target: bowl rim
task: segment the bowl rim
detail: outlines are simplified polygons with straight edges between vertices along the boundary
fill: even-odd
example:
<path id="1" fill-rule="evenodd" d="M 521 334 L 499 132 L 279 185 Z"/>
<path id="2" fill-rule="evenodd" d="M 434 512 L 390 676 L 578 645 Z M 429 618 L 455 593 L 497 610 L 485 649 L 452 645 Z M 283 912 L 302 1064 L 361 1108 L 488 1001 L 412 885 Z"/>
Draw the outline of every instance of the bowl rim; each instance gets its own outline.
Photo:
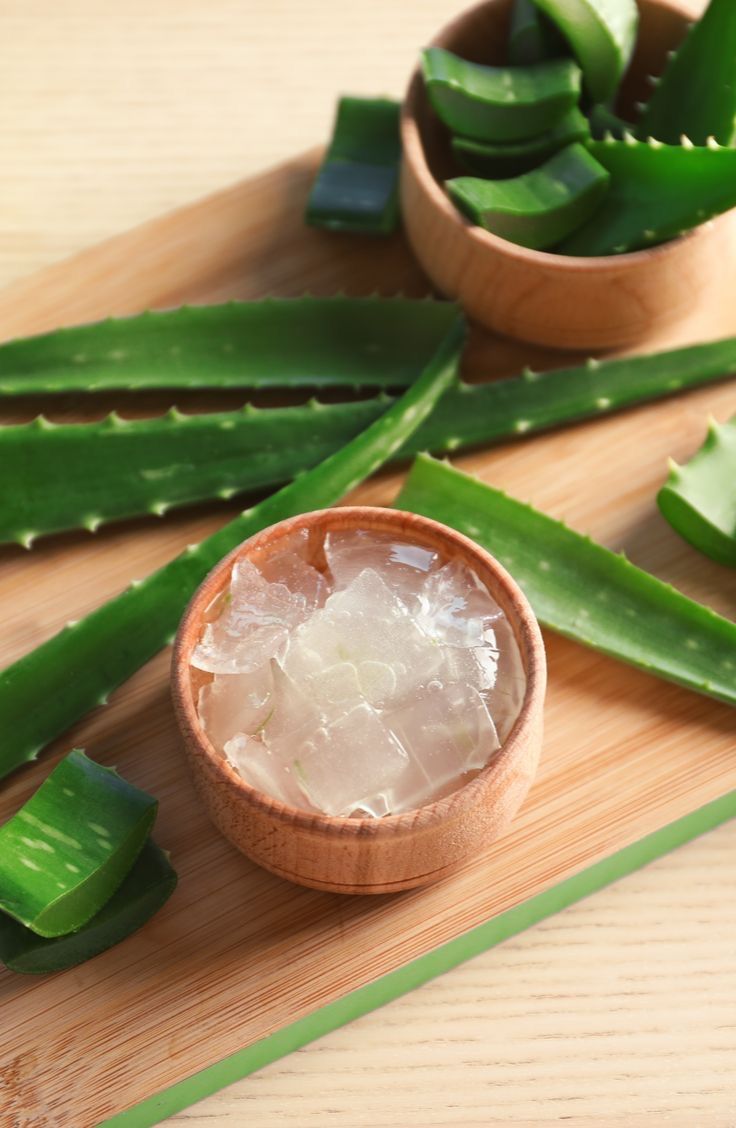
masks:
<path id="1" fill-rule="evenodd" d="M 400 126 L 402 166 L 407 165 L 421 188 L 446 222 L 479 246 L 481 253 L 494 252 L 529 266 L 542 266 L 549 271 L 561 273 L 585 273 L 594 269 L 600 273 L 618 273 L 627 267 L 634 268 L 653 262 L 677 251 L 729 212 L 716 216 L 656 246 L 614 255 L 594 256 L 561 255 L 525 247 L 503 238 L 473 223 L 459 212 L 429 168 L 417 121 L 416 109 L 419 100 L 425 96 L 421 60 L 413 70 L 401 105 Z M 451 38 L 464 23 L 482 10 L 498 6 L 510 0 L 481 0 L 464 10 L 436 31 L 428 47 L 446 47 L 446 39 Z M 662 8 L 691 21 L 695 16 L 687 0 L 637 0 L 637 6 Z"/>
<path id="2" fill-rule="evenodd" d="M 504 775 L 512 774 L 518 757 L 524 753 L 543 707 L 546 687 L 546 659 L 541 630 L 531 606 L 513 577 L 490 553 L 463 534 L 428 517 L 401 510 L 367 505 L 333 507 L 301 514 L 274 523 L 245 540 L 214 565 L 190 600 L 175 636 L 171 668 L 171 688 L 177 724 L 192 754 L 198 757 L 251 809 L 296 829 L 340 838 L 416 836 L 432 830 L 465 807 L 474 807 L 491 782 L 503 789 Z M 505 742 L 478 775 L 449 795 L 418 808 L 381 818 L 334 816 L 293 807 L 251 786 L 213 746 L 199 722 L 189 675 L 191 651 L 199 632 L 202 613 L 224 587 L 235 561 L 269 539 L 278 538 L 325 521 L 329 526 L 370 521 L 370 528 L 402 526 L 409 517 L 413 526 L 455 548 L 478 563 L 480 575 L 492 573 L 518 626 L 527 660 L 526 686 L 521 709 Z"/>

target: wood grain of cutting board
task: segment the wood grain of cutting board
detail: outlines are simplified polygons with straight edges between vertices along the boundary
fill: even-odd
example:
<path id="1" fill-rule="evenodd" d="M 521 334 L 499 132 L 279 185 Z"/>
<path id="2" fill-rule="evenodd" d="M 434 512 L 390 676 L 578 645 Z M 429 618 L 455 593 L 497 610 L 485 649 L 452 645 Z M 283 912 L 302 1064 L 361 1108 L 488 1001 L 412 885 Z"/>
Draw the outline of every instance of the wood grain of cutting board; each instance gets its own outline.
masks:
<path id="1" fill-rule="evenodd" d="M 583 893 L 624 871 L 601 861 L 649 834 L 649 852 L 621 854 L 629 868 L 677 840 L 656 833 L 678 819 L 691 835 L 717 819 L 687 822 L 687 815 L 732 792 L 736 783 L 736 719 L 732 710 L 547 634 L 549 681 L 545 744 L 539 776 L 511 831 L 452 878 L 428 890 L 369 899 L 348 898 L 296 888 L 260 870 L 235 851 L 209 824 L 186 776 L 168 693 L 168 653 L 162 654 L 32 765 L 3 783 L 0 819 L 6 818 L 32 793 L 61 754 L 76 744 L 161 799 L 156 839 L 170 850 L 181 881 L 169 904 L 136 936 L 79 968 L 38 980 L 0 971 L 0 1124 L 86 1128 L 167 1090 L 177 1096 L 157 1098 L 119 1122 L 146 1125 L 263 1061 L 247 1051 L 268 1046 L 273 1057 L 327 1027 L 305 1025 L 310 1015 L 329 1015 L 333 1025 L 450 965 L 425 962 L 440 946 L 457 963 L 464 935 L 488 944 L 513 926 L 482 933 L 494 921 L 529 923 L 523 904 L 551 912 L 553 886 Z M 276 295 L 429 291 L 400 236 L 380 242 L 305 230 L 300 215 L 318 155 L 313 153 L 133 231 L 14 285 L 0 296 L 0 335 L 6 337 L 145 308 Z M 666 473 L 667 455 L 684 460 L 703 442 L 708 413 L 722 420 L 736 411 L 736 385 L 731 381 L 624 413 L 456 459 L 456 463 L 629 555 L 633 561 L 732 618 L 736 610 L 735 574 L 706 560 L 678 539 L 656 511 L 655 494 Z M 45 540 L 28 552 L 12 546 L 0 549 L 0 663 L 4 665 L 224 522 L 239 506 L 215 503 L 178 513 Z M 467 353 L 466 373 L 472 378 L 516 371 L 524 364 L 553 367 L 565 358 L 476 331 Z M 648 348 L 736 333 L 731 287 L 720 309 L 702 310 L 694 294 L 692 317 Z M 113 405 L 133 415 L 169 407 L 171 396 L 117 396 L 86 402 L 66 396 L 48 412 L 54 418 L 92 418 Z M 397 492 L 403 470 L 391 468 L 355 492 L 351 500 L 387 505 Z M 238 396 L 177 396 L 184 408 L 237 404 Z M 2 410 L 3 422 L 29 417 L 38 407 L 29 401 Z M 568 880 L 585 869 L 591 878 Z"/>

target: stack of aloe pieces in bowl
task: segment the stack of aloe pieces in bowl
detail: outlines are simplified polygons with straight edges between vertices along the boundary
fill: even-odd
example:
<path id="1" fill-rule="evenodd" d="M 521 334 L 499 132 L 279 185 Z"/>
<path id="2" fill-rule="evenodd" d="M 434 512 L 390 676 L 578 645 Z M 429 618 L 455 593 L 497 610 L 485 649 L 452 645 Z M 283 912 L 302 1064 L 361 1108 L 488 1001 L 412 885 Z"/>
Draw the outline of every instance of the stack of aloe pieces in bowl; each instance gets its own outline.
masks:
<path id="1" fill-rule="evenodd" d="M 464 174 L 447 180 L 444 185 L 456 207 L 474 223 L 518 245 L 567 255 L 588 256 L 614 255 L 654 246 L 673 238 L 736 205 L 736 87 L 732 74 L 736 52 L 736 4 L 731 0 L 713 0 L 668 62 L 663 74 L 650 80 L 652 96 L 638 108 L 638 121 L 625 121 L 614 112 L 619 89 L 637 43 L 638 9 L 635 0 L 514 0 L 507 46 L 507 66 L 489 66 L 466 60 L 437 46 L 423 52 L 422 67 L 429 102 L 450 133 L 453 158 Z"/>

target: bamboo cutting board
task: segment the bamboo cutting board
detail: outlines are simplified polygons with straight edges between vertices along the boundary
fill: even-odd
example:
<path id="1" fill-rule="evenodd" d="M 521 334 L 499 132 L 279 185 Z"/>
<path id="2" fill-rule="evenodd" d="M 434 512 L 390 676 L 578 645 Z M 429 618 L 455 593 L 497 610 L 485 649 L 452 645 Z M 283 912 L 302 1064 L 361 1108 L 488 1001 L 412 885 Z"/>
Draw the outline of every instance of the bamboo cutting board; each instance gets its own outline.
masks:
<path id="1" fill-rule="evenodd" d="M 0 972 L 0 1123 L 84 1128 L 111 1117 L 116 1124 L 146 1125 L 467 957 L 736 812 L 736 726 L 732 710 L 548 635 L 549 685 L 544 754 L 538 780 L 509 834 L 452 878 L 428 890 L 370 899 L 343 898 L 293 887 L 251 865 L 218 836 L 199 807 L 184 771 L 168 695 L 168 654 L 161 655 L 31 767 L 6 781 L 0 799 L 0 820 L 27 798 L 62 753 L 78 744 L 162 801 L 156 838 L 171 851 L 181 884 L 166 908 L 136 936 L 80 968 L 40 980 Z M 383 242 L 331 236 L 302 228 L 301 210 L 317 157 L 309 155 L 125 235 L 10 288 L 0 296 L 0 331 L 6 337 L 152 306 L 303 293 L 426 293 L 427 287 L 400 237 Z M 708 412 L 724 419 L 736 409 L 733 381 L 613 417 L 457 459 L 459 464 L 590 534 L 732 618 L 736 607 L 733 574 L 701 558 L 670 531 L 653 504 L 668 455 L 685 459 L 702 441 Z M 49 539 L 28 553 L 10 546 L 0 550 L 0 663 L 7 663 L 226 520 L 238 506 L 218 503 L 174 515 Z M 491 375 L 565 359 L 476 332 L 468 352 L 467 375 Z M 736 314 L 725 308 L 699 312 L 650 347 L 736 332 Z M 81 407 L 70 398 L 55 406 L 54 418 L 82 418 L 115 405 L 132 415 L 169 407 L 169 398 L 151 394 L 128 406 L 123 395 Z M 386 505 L 397 493 L 402 471 L 392 469 L 360 489 L 351 500 Z M 179 396 L 184 408 L 236 404 L 231 396 Z M 29 417 L 37 408 L 29 403 L 2 412 L 3 421 Z"/>

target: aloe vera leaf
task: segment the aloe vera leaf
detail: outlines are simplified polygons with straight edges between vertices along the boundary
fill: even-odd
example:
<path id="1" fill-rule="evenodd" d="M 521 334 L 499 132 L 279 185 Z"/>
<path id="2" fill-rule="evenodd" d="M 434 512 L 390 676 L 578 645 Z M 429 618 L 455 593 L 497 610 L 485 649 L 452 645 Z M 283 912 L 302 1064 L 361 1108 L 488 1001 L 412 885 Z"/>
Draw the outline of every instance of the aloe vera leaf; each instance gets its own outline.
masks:
<path id="1" fill-rule="evenodd" d="M 125 423 L 50 425 L 44 423 L 0 428 L 0 540 L 30 544 L 35 536 L 65 528 L 96 528 L 99 522 L 123 516 L 163 512 L 177 505 L 280 484 L 327 456 L 379 416 L 389 401 L 384 396 L 359 402 L 262 409 L 181 417 L 177 414 Z M 462 384 L 446 393 L 438 407 L 401 450 L 402 456 L 424 450 L 442 452 L 519 437 L 544 429 L 607 413 L 736 374 L 736 337 L 655 354 L 600 361 L 544 374 L 531 373 L 478 385 Z M 177 468 L 174 477 L 165 472 L 170 466 Z"/>
<path id="2" fill-rule="evenodd" d="M 155 820 L 158 806 L 157 800 L 122 779 L 117 772 L 88 759 L 82 750 L 74 749 L 54 769 L 39 788 L 19 811 L 0 827 L 0 909 L 42 937 L 53 937 L 76 931 L 100 910 L 124 879 L 141 850 Z"/>
<path id="3" fill-rule="evenodd" d="M 736 415 L 729 421 L 720 425 L 714 419 L 710 421 L 706 440 L 701 448 L 686 465 L 680 466 L 672 460 L 667 481 L 658 494 L 657 500 L 661 513 L 680 536 L 703 553 L 722 564 L 736 566 Z"/>
<path id="4" fill-rule="evenodd" d="M 361 386 L 403 386 L 417 377 L 451 325 L 457 310 L 451 303 L 404 299 L 307 297 L 240 302 L 156 312 L 64 329 L 34 337 L 17 339 L 0 345 L 0 396 L 71 392 L 131 391 L 160 388 L 231 388 Z"/>
<path id="5" fill-rule="evenodd" d="M 86 961 L 119 943 L 147 922 L 171 896 L 177 884 L 177 876 L 170 864 L 167 853 L 160 849 L 149 837 L 132 867 L 112 897 L 76 932 L 49 938 L 42 937 L 5 914 L 0 914 L 0 962 L 15 973 L 42 974 L 64 970 Z"/>
<path id="6" fill-rule="evenodd" d="M 642 138 L 653 137 L 676 145 L 684 134 L 696 145 L 705 145 L 710 136 L 722 145 L 732 145 L 736 137 L 736 4 L 731 0 L 711 0 L 704 14 L 692 27 L 655 86 L 637 127 L 637 134 Z"/>
<path id="7" fill-rule="evenodd" d="M 395 454 L 436 405 L 440 397 L 456 379 L 465 335 L 465 322 L 459 315 L 420 378 L 361 434 L 313 468 L 196 545 L 192 545 L 171 562 L 77 622 L 73 623 L 0 673 L 0 778 L 36 756 L 42 747 L 94 707 L 105 703 L 107 696 L 171 640 L 190 596 L 212 567 L 232 549 L 264 527 L 301 512 L 329 506 Z"/>
<path id="8" fill-rule="evenodd" d="M 629 63 L 636 40 L 638 25 L 638 11 L 635 0 L 534 0 L 538 7 L 556 26 L 568 42 L 582 69 L 585 86 L 595 102 L 607 102 L 612 98 Z"/>
<path id="9" fill-rule="evenodd" d="M 491 67 L 469 62 L 441 48 L 428 48 L 422 54 L 422 67 L 428 98 L 438 116 L 454 133 L 481 141 L 512 141 L 536 136 L 551 129 L 566 112 L 577 103 L 580 90 L 580 70 L 572 60 L 556 60 L 527 67 Z"/>
<path id="10" fill-rule="evenodd" d="M 309 225 L 337 231 L 371 234 L 390 234 L 399 224 L 398 184 L 401 149 L 399 128 L 400 104 L 388 99 L 373 99 L 345 96 L 339 100 L 332 138 L 310 193 L 304 218 Z"/>
<path id="11" fill-rule="evenodd" d="M 518 176 L 537 167 L 560 150 L 571 144 L 587 140 L 590 135 L 588 121 L 577 107 L 572 107 L 551 130 L 539 136 L 522 141 L 505 144 L 473 141 L 462 137 L 454 137 L 452 141 L 453 152 L 458 161 L 471 175 L 495 179 L 501 179 Z"/>
<path id="12" fill-rule="evenodd" d="M 592 156 L 610 173 L 610 185 L 601 205 L 587 222 L 555 248 L 562 254 L 586 256 L 617 254 L 657 244 L 678 235 L 736 205 L 736 149 L 669 146 L 653 142 L 638 142 L 631 136 L 622 142 L 611 139 L 589 142 L 587 147 Z"/>
<path id="13" fill-rule="evenodd" d="M 591 136 L 597 140 L 602 140 L 609 136 L 618 140 L 623 140 L 627 134 L 631 134 L 635 129 L 634 125 L 626 121 L 604 104 L 596 103 L 588 110 L 587 117 Z"/>
<path id="14" fill-rule="evenodd" d="M 585 222 L 595 210 L 605 193 L 609 182 L 609 173 L 579 144 L 573 144 L 560 151 L 538 168 L 513 179 L 496 181 L 462 176 L 445 182 L 448 193 L 455 204 L 474 223 L 514 243 L 535 249 L 544 249 L 554 246 Z"/>
<path id="15" fill-rule="evenodd" d="M 528 505 L 425 455 L 418 457 L 396 502 L 396 506 L 447 523 L 480 543 L 507 566 L 524 591 L 541 623 L 569 638 L 646 671 L 732 705 L 736 705 L 736 625 L 630 563 L 624 556 L 618 555 Z"/>
<path id="16" fill-rule="evenodd" d="M 508 40 L 508 60 L 513 65 L 529 65 L 558 57 L 565 54 L 566 43 L 554 25 L 541 13 L 532 0 L 514 0 L 512 11 Z"/>

